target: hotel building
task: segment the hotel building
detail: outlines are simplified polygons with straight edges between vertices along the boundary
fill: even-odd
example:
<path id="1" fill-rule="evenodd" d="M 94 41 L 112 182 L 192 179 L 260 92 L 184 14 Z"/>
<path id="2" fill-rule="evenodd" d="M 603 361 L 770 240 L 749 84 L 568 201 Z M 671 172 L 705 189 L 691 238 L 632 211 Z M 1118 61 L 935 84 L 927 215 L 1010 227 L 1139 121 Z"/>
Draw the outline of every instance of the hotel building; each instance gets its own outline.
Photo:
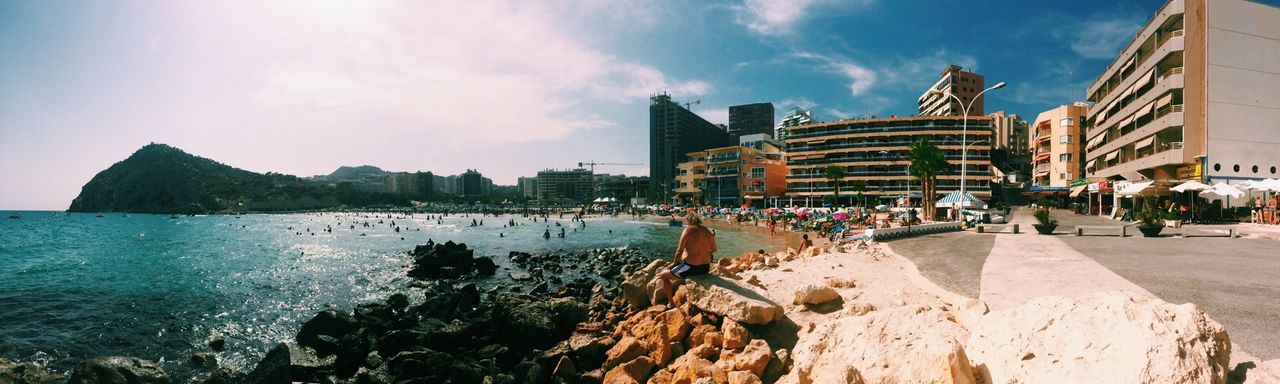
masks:
<path id="1" fill-rule="evenodd" d="M 961 176 L 962 132 L 967 132 L 968 153 L 966 191 L 983 200 L 991 200 L 991 160 L 992 118 L 985 116 L 968 118 L 968 130 L 963 130 L 962 117 L 904 117 L 857 119 L 788 127 L 787 147 L 787 197 L 796 204 L 814 204 L 824 196 L 833 195 L 834 187 L 822 174 L 825 168 L 832 165 L 845 167 L 845 177 L 839 180 L 842 200 L 854 196 L 851 183 L 856 180 L 866 181 L 868 187 L 865 194 L 892 199 L 904 195 L 920 196 L 920 183 L 909 175 L 909 147 L 916 139 L 926 138 L 939 147 L 950 165 L 949 169 L 938 177 L 937 191 L 941 196 L 959 189 Z"/>
<path id="2" fill-rule="evenodd" d="M 1083 167 L 1083 147 L 1081 143 L 1084 132 L 1082 125 L 1088 110 L 1087 103 L 1077 103 L 1070 105 L 1065 105 L 1040 113 L 1032 124 L 1033 136 L 1028 148 L 1032 157 L 1032 169 L 1031 182 L 1032 187 L 1051 188 L 1068 188 L 1073 181 L 1084 177 L 1081 171 Z"/>
<path id="3" fill-rule="evenodd" d="M 984 77 L 955 65 L 949 65 L 941 74 L 941 78 L 918 98 L 919 116 L 961 116 L 963 112 L 961 104 L 946 94 L 950 93 L 954 95 L 967 105 L 984 90 Z M 984 101 L 980 96 L 968 112 L 970 116 L 984 116 Z M 932 93 L 936 90 L 942 93 Z"/>
<path id="4" fill-rule="evenodd" d="M 1169 0 L 1146 24 L 1099 77 L 1087 89 L 1088 101 L 1094 103 L 1087 117 L 1086 170 L 1094 180 L 1181 180 L 1254 179 L 1280 176 L 1280 64 L 1280 8 L 1245 0 Z"/>
<path id="5" fill-rule="evenodd" d="M 787 128 L 789 127 L 813 123 L 812 112 L 796 105 L 782 118 L 776 127 L 774 137 L 778 140 L 785 140 L 788 133 Z"/>

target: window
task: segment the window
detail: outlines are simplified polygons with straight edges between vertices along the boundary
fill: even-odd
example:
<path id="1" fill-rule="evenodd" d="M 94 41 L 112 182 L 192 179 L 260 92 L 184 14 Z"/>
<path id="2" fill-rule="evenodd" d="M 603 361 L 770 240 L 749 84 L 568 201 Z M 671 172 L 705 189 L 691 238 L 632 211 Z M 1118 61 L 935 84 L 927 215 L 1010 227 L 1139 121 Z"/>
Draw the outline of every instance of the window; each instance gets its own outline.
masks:
<path id="1" fill-rule="evenodd" d="M 765 172 L 764 167 L 752 167 L 750 171 L 750 178 L 761 178 L 765 177 Z"/>
<path id="2" fill-rule="evenodd" d="M 1070 118 L 1064 118 L 1060 120 L 1060 126 L 1067 127 L 1074 125 L 1073 124 L 1073 120 Z"/>
<path id="3" fill-rule="evenodd" d="M 1239 164 L 1235 164 L 1233 167 L 1233 172 L 1238 172 L 1240 171 L 1240 167 Z"/>
<path id="4" fill-rule="evenodd" d="M 1065 180 L 1070 180 L 1071 178 L 1071 173 L 1069 172 L 1064 172 L 1060 173 L 1060 179 Z"/>
<path id="5" fill-rule="evenodd" d="M 1221 164 L 1219 163 L 1215 163 L 1213 167 L 1214 171 L 1220 171 L 1221 169 Z"/>
<path id="6" fill-rule="evenodd" d="M 1259 169 L 1260 168 L 1256 165 L 1253 165 L 1252 168 L 1252 172 L 1254 173 L 1258 173 Z"/>
<path id="7" fill-rule="evenodd" d="M 1276 166 L 1272 166 L 1270 169 L 1270 173 L 1272 174 L 1276 174 L 1277 172 L 1277 168 Z"/>
<path id="8" fill-rule="evenodd" d="M 1065 154 L 1060 154 L 1059 159 L 1060 162 L 1067 162 L 1071 161 L 1071 158 L 1072 154 L 1068 153 L 1063 153 Z"/>
<path id="9" fill-rule="evenodd" d="M 1071 135 L 1064 135 L 1060 137 L 1060 143 L 1070 143 L 1072 142 Z"/>

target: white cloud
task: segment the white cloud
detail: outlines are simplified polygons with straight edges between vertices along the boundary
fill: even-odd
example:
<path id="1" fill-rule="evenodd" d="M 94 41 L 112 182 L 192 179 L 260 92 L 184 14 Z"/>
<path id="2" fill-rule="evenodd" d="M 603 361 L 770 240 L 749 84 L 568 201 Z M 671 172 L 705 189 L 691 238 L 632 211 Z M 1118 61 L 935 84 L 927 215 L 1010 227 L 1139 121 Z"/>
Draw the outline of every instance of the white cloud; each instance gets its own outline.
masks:
<path id="1" fill-rule="evenodd" d="M 810 110 L 817 106 L 817 103 L 805 97 L 800 97 L 798 98 L 787 98 L 775 103 L 776 107 L 784 110 L 788 110 L 793 107 L 799 107 L 806 110 Z"/>
<path id="2" fill-rule="evenodd" d="M 953 53 L 946 49 L 935 49 L 923 55 L 915 57 L 899 57 L 884 64 L 881 70 L 884 76 L 884 82 L 888 84 L 894 84 L 903 86 L 913 91 L 923 92 L 924 88 L 937 81 L 941 72 L 949 65 L 958 65 L 976 71 L 978 64 L 977 59 L 970 55 Z"/>
<path id="3" fill-rule="evenodd" d="M 825 6 L 841 6 L 846 8 L 864 6 L 872 2 L 871 0 L 745 0 L 743 4 L 731 7 L 737 23 L 760 35 L 769 36 L 787 35 L 794 31 L 794 26 L 812 17 L 814 8 Z"/>
<path id="4" fill-rule="evenodd" d="M 1107 19 L 1091 19 L 1081 22 L 1068 37 L 1072 51 L 1086 58 L 1099 59 L 1109 59 L 1115 57 L 1126 43 L 1130 41 L 1136 32 L 1143 25 L 1141 18 L 1126 18 L 1116 17 Z"/>
<path id="5" fill-rule="evenodd" d="M 701 109 L 694 107 L 695 112 L 704 119 L 712 123 L 721 124 L 728 124 L 728 108 L 717 108 Z"/>
<path id="6" fill-rule="evenodd" d="M 356 14 L 328 18 L 303 15 L 305 22 L 294 24 L 284 37 L 305 36 L 308 42 L 292 45 L 288 56 L 273 58 L 266 67 L 265 82 L 254 98 L 263 107 L 286 116 L 302 116 L 309 129 L 336 131 L 357 129 L 365 133 L 450 140 L 456 143 L 494 143 L 557 140 L 580 130 L 611 126 L 615 123 L 577 107 L 599 100 L 627 103 L 640 101 L 658 91 L 697 96 L 711 92 L 711 85 L 701 81 L 672 79 L 657 68 L 622 59 L 591 47 L 574 32 L 560 27 L 561 10 L 535 3 L 465 2 L 428 2 L 362 10 Z M 498 28 L 480 28 L 476 26 L 502 26 Z"/>
<path id="7" fill-rule="evenodd" d="M 863 66 L 846 59 L 809 52 L 800 51 L 792 54 L 795 58 L 816 62 L 820 70 L 841 75 L 848 78 L 850 82 L 848 86 L 851 95 L 856 97 L 862 95 L 875 85 L 878 77 L 876 72 Z"/>

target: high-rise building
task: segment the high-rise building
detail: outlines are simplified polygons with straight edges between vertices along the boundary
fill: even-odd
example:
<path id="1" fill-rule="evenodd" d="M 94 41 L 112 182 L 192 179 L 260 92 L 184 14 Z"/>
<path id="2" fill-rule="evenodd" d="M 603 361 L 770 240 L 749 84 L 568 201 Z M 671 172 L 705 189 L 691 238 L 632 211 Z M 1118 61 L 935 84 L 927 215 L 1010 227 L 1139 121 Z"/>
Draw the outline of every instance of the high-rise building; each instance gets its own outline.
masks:
<path id="1" fill-rule="evenodd" d="M 550 169 L 538 172 L 537 177 L 537 200 L 546 203 L 552 202 L 573 203 L 588 201 L 594 198 L 593 172 L 582 168 L 570 170 L 554 170 Z"/>
<path id="2" fill-rule="evenodd" d="M 1030 173 L 1029 132 L 1029 124 L 1017 114 L 1007 114 L 1003 110 L 987 115 L 992 118 L 993 132 L 993 149 L 1000 150 L 1004 157 L 1000 158 L 993 156 L 993 165 L 1007 175 L 1005 182 L 1022 182 Z"/>
<path id="3" fill-rule="evenodd" d="M 1086 168 L 1092 178 L 1113 180 L 1152 180 L 1159 184 L 1172 184 L 1182 180 L 1254 179 L 1280 177 L 1280 138 L 1280 69 L 1280 8 L 1248 0 L 1169 0 L 1145 25 L 1087 90 L 1088 101 L 1094 103 L 1087 120 Z"/>
<path id="4" fill-rule="evenodd" d="M 664 201 L 672 191 L 677 164 L 687 160 L 687 153 L 712 148 L 731 145 L 728 132 L 707 121 L 683 106 L 671 100 L 670 96 L 664 93 L 652 96 L 650 107 L 650 188 L 659 192 Z"/>
<path id="5" fill-rule="evenodd" d="M 731 106 L 729 108 L 729 118 L 728 131 L 731 137 L 731 140 L 735 141 L 742 136 L 756 134 L 766 134 L 773 138 L 774 121 L 775 116 L 773 104 L 768 102 Z"/>
<path id="6" fill-rule="evenodd" d="M 386 180 L 386 192 L 400 194 L 412 195 L 419 197 L 429 197 L 433 195 L 434 189 L 434 175 L 430 172 L 396 172 L 387 175 Z"/>
<path id="7" fill-rule="evenodd" d="M 968 112 L 969 116 L 980 116 L 985 115 L 983 98 L 978 96 L 984 89 L 984 77 L 956 65 L 949 65 L 941 74 L 940 79 L 927 89 L 918 99 L 919 116 L 963 116 L 963 107 L 953 98 L 946 94 L 951 93 L 966 105 L 973 103 Z M 974 97 L 978 97 L 977 102 L 972 102 Z M 935 90 L 941 93 L 934 93 Z"/>
<path id="8" fill-rule="evenodd" d="M 824 169 L 833 165 L 844 167 L 845 177 L 837 181 L 841 187 L 842 204 L 847 204 L 854 194 L 852 184 L 856 179 L 865 182 L 868 188 L 862 193 L 887 199 L 905 195 L 920 196 L 920 186 L 908 172 L 910 144 L 921 138 L 926 138 L 940 149 L 950 166 L 937 177 L 936 192 L 941 196 L 959 189 L 962 172 L 962 139 L 968 147 L 965 174 L 966 191 L 983 200 L 991 199 L 990 185 L 993 174 L 990 161 L 992 128 L 990 116 L 970 117 L 965 131 L 962 117 L 901 117 L 858 119 L 803 125 L 790 128 L 790 135 L 787 140 L 787 196 L 794 199 L 786 204 L 816 203 L 823 197 L 834 193 L 834 184 L 823 176 Z"/>
<path id="9" fill-rule="evenodd" d="M 517 188 L 523 197 L 533 199 L 535 199 L 537 195 L 536 185 L 537 181 L 537 177 L 519 177 L 518 179 Z"/>
<path id="10" fill-rule="evenodd" d="M 1084 131 L 1082 124 L 1088 112 L 1087 103 L 1075 103 L 1071 105 L 1065 105 L 1040 113 L 1032 124 L 1033 134 L 1031 142 L 1027 148 L 1032 157 L 1032 169 L 1031 182 L 1033 187 L 1068 188 L 1072 182 L 1083 178 L 1083 145 L 1081 144 Z"/>
<path id="11" fill-rule="evenodd" d="M 458 196 L 467 197 L 473 197 L 486 196 L 485 184 L 484 177 L 477 171 L 473 169 L 468 169 L 467 171 L 459 175 L 455 184 L 455 191 Z M 489 186 L 491 187 L 491 180 Z"/>
<path id="12" fill-rule="evenodd" d="M 649 177 L 643 176 L 633 176 L 600 174 L 596 174 L 594 182 L 595 184 L 595 196 L 598 198 L 612 198 L 621 203 L 628 203 L 643 204 L 643 200 L 648 196 Z"/>
<path id="13" fill-rule="evenodd" d="M 795 106 L 782 118 L 776 127 L 774 137 L 781 141 L 785 141 L 788 136 L 789 132 L 787 128 L 811 123 L 814 121 L 812 117 L 811 111 L 803 109 L 799 106 Z"/>

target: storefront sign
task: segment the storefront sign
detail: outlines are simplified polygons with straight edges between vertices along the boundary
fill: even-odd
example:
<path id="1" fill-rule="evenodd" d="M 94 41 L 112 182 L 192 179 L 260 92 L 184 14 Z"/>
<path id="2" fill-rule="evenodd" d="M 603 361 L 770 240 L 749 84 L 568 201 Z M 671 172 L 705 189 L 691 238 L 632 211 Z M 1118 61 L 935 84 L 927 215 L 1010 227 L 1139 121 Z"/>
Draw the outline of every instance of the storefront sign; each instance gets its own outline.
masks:
<path id="1" fill-rule="evenodd" d="M 1069 183 L 1069 187 L 1074 187 L 1087 184 L 1087 180 L 1083 178 L 1076 180 Z"/>
<path id="2" fill-rule="evenodd" d="M 1176 178 L 1183 180 L 1197 180 L 1201 179 L 1203 174 L 1200 164 L 1193 164 L 1180 167 L 1176 169 Z"/>

